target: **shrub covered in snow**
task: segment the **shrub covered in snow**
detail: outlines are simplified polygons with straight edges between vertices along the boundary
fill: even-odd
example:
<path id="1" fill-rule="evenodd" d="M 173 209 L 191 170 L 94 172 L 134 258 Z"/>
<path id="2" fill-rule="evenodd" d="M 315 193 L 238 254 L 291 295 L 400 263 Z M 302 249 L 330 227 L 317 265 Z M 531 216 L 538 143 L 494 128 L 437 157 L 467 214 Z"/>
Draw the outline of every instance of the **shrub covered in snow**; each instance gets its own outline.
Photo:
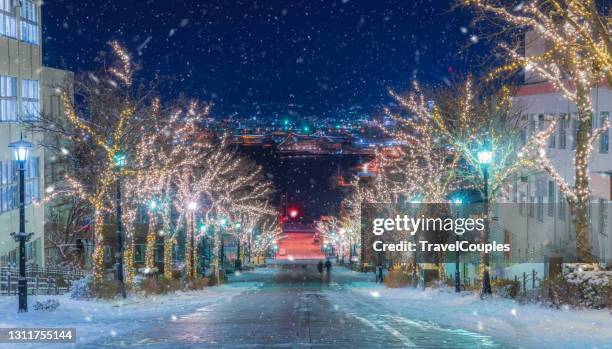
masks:
<path id="1" fill-rule="evenodd" d="M 38 301 L 37 300 L 32 308 L 36 311 L 52 311 L 58 308 L 60 304 L 58 300 L 54 299 L 49 299 L 47 300 L 42 302 Z"/>
<path id="2" fill-rule="evenodd" d="M 90 299 L 94 297 L 93 286 L 93 279 L 91 275 L 86 275 L 86 276 L 78 280 L 73 283 L 70 289 L 70 298 L 75 299 Z"/>
<path id="3" fill-rule="evenodd" d="M 566 273 L 555 278 L 547 280 L 543 285 L 543 291 L 548 293 L 547 295 L 553 304 L 558 305 L 566 304 L 576 306 L 580 306 L 598 309 L 608 307 L 612 307 L 612 271 L 608 271 L 601 268 L 596 264 L 568 264 L 566 267 Z"/>

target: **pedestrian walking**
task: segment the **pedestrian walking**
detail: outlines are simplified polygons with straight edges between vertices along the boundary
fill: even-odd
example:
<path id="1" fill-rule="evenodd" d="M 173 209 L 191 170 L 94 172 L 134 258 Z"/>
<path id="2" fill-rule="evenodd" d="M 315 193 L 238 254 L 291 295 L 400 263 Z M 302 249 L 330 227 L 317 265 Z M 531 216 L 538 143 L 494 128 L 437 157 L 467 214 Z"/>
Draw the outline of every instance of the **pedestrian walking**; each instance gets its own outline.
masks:
<path id="1" fill-rule="evenodd" d="M 332 265 L 329 259 L 327 259 L 325 263 L 326 275 L 326 280 L 328 284 L 330 282 L 331 274 L 331 269 Z"/>
<path id="2" fill-rule="evenodd" d="M 322 260 L 319 260 L 319 261 L 317 265 L 317 269 L 319 273 L 320 277 L 321 281 L 323 277 L 323 269 L 324 265 Z"/>
<path id="3" fill-rule="evenodd" d="M 383 271 L 383 267 L 384 266 L 380 265 L 378 267 L 378 273 L 377 280 L 378 282 L 382 283 L 384 282 Z"/>

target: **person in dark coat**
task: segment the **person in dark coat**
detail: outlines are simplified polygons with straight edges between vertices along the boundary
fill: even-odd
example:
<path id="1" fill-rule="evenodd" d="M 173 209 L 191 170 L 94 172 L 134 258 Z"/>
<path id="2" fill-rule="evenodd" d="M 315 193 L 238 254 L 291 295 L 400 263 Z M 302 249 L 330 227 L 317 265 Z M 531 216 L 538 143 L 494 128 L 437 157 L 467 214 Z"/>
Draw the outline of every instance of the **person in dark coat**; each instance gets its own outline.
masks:
<path id="1" fill-rule="evenodd" d="M 327 259 L 325 263 L 326 273 L 326 282 L 329 283 L 331 278 L 331 269 L 332 265 L 329 259 Z"/>
<path id="2" fill-rule="evenodd" d="M 378 272 L 377 281 L 381 283 L 385 282 L 384 281 L 383 273 L 383 269 L 382 265 L 379 265 L 378 268 Z"/>
<path id="3" fill-rule="evenodd" d="M 319 260 L 318 264 L 317 265 L 317 269 L 320 275 L 321 280 L 323 276 L 323 268 L 324 266 L 322 260 Z"/>

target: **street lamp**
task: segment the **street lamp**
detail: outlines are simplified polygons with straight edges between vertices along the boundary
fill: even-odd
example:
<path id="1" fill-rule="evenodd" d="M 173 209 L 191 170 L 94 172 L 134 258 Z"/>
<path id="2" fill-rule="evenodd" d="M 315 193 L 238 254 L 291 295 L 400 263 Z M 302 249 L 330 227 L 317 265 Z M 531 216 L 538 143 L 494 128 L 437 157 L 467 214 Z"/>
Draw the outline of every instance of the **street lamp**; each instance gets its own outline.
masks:
<path id="1" fill-rule="evenodd" d="M 489 239 L 488 203 L 489 199 L 489 182 L 488 184 L 489 176 L 489 167 L 493 158 L 493 152 L 489 144 L 486 141 L 482 148 L 478 152 L 478 161 L 481 167 L 483 174 L 483 179 L 484 189 L 483 187 L 484 205 L 485 229 L 482 230 L 481 237 L 482 243 L 487 243 Z M 482 295 L 488 295 L 492 293 L 490 281 L 489 264 L 489 257 L 488 253 L 483 253 L 483 274 Z"/>
<path id="2" fill-rule="evenodd" d="M 121 169 L 126 165 L 126 154 L 120 151 L 119 151 L 114 154 L 113 158 L 115 167 L 116 179 L 116 240 L 115 263 L 116 278 L 120 285 L 121 293 L 123 298 L 126 298 L 126 294 L 124 285 L 123 264 L 122 254 L 123 255 L 122 217 L 121 194 Z"/>
<path id="3" fill-rule="evenodd" d="M 29 152 L 33 145 L 26 140 L 20 139 L 21 140 L 9 143 L 9 148 L 13 149 L 14 153 L 14 157 L 18 164 L 19 176 L 19 232 L 11 234 L 14 239 L 19 242 L 19 277 L 18 282 L 19 304 L 18 312 L 27 312 L 27 289 L 26 266 L 26 253 L 25 244 L 34 233 L 25 233 L 25 164 L 28 158 Z"/>
<path id="4" fill-rule="evenodd" d="M 190 235 L 191 253 L 192 255 L 189 262 L 191 265 L 191 271 L 195 277 L 195 274 L 196 262 L 197 256 L 193 254 L 195 244 L 194 237 L 195 233 L 194 228 L 195 228 L 194 221 L 195 211 L 197 208 L 197 202 L 193 201 L 188 203 L 188 209 L 191 213 L 191 228 L 190 230 L 191 234 Z"/>
<path id="5" fill-rule="evenodd" d="M 460 252 L 459 248 L 456 252 L 455 265 L 455 292 L 460 292 L 461 290 L 460 279 Z M 459 211 L 463 202 L 462 198 L 460 197 L 456 197 L 451 200 L 455 209 L 455 215 L 457 219 L 459 216 Z M 455 237 L 458 242 L 460 234 L 459 235 L 455 233 Z"/>

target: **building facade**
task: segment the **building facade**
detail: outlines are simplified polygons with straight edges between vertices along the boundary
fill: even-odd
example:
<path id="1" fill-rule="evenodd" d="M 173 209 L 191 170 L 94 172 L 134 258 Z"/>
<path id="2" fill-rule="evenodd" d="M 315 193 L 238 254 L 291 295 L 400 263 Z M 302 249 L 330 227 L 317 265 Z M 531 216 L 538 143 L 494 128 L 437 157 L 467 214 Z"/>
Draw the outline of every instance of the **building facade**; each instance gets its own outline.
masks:
<path id="1" fill-rule="evenodd" d="M 45 231 L 46 209 L 43 203 L 45 188 L 45 171 L 49 160 L 45 155 L 44 145 L 46 134 L 34 133 L 29 125 L 36 122 L 44 112 L 58 117 L 62 115 L 57 86 L 71 80 L 71 74 L 65 71 L 44 67 L 42 61 L 41 1 L 35 0 L 0 0 L 0 265 L 15 264 L 18 259 L 17 250 L 18 244 L 11 238 L 10 233 L 18 231 L 19 224 L 18 203 L 18 177 L 17 166 L 8 147 L 10 142 L 23 138 L 34 144 L 26 166 L 25 182 L 26 204 L 26 233 L 34 233 L 26 247 L 27 264 L 45 267 Z"/>
<path id="2" fill-rule="evenodd" d="M 508 197 L 505 203 L 499 205 L 497 215 L 499 219 L 494 226 L 492 238 L 512 244 L 512 252 L 503 258 L 508 262 L 521 262 L 529 266 L 530 271 L 535 270 L 540 277 L 550 276 L 552 270 L 560 270 L 555 264 L 575 261 L 576 244 L 573 226 L 573 213 L 563 193 L 553 179 L 545 172 L 531 172 L 516 176 L 507 188 Z M 521 138 L 526 139 L 532 134 L 548 128 L 552 120 L 556 121 L 555 130 L 548 140 L 545 151 L 557 170 L 569 185 L 574 185 L 574 159 L 578 124 L 576 105 L 569 101 L 548 82 L 532 72 L 526 71 L 524 85 L 520 87 L 515 102 L 521 109 L 526 127 L 521 130 Z M 610 130 L 606 130 L 592 145 L 593 151 L 589 163 L 591 194 L 590 218 L 589 225 L 593 256 L 600 262 L 612 264 L 612 204 L 612 153 L 610 149 Z M 612 90 L 603 84 L 589 92 L 593 107 L 592 128 L 597 128 L 603 125 L 612 112 Z M 529 32 L 526 36 L 526 55 L 539 55 L 546 51 L 546 43 Z M 498 264 L 497 272 L 500 277 L 513 277 L 526 271 L 509 263 L 506 268 L 503 262 Z"/>

